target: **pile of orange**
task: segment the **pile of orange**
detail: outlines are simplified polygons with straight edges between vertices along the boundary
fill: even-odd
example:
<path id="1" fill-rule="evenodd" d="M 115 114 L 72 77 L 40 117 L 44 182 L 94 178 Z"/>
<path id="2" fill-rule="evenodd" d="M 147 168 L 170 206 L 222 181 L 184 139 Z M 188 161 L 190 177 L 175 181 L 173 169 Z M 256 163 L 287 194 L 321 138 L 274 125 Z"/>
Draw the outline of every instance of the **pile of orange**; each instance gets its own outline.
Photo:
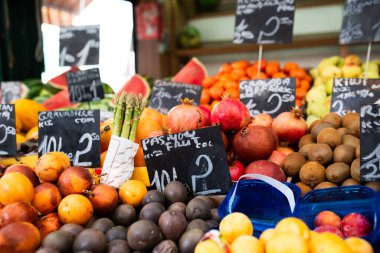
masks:
<path id="1" fill-rule="evenodd" d="M 264 59 L 261 61 L 260 72 L 258 70 L 259 66 L 258 61 L 254 62 L 253 63 L 245 60 L 236 61 L 231 63 L 225 63 L 220 67 L 219 71 L 216 75 L 207 77 L 202 80 L 203 91 L 202 92 L 200 104 L 210 109 L 211 109 L 220 101 L 222 96 L 229 96 L 233 98 L 239 99 L 239 82 L 243 80 L 274 78 L 281 78 L 292 77 L 296 78 L 296 105 L 301 107 L 303 103 L 303 99 L 310 88 L 312 79 L 305 69 L 301 68 L 297 63 L 291 62 L 286 63 L 282 67 L 278 61 L 268 61 Z"/>

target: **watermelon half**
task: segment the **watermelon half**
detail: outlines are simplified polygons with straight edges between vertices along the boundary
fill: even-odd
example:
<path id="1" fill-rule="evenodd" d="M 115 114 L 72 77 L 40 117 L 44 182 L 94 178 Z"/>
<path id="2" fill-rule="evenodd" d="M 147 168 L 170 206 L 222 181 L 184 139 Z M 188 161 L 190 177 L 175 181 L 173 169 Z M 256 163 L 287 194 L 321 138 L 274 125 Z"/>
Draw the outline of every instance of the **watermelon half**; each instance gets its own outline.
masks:
<path id="1" fill-rule="evenodd" d="M 197 58 L 193 57 L 173 78 L 172 79 L 173 82 L 178 82 L 190 84 L 201 85 L 201 81 L 208 75 L 205 67 Z"/>
<path id="2" fill-rule="evenodd" d="M 136 74 L 119 90 L 118 94 L 119 96 L 122 92 L 131 93 L 135 94 L 137 96 L 141 94 L 143 97 L 144 98 L 148 98 L 150 94 L 151 90 L 151 89 L 148 82 L 141 76 L 137 74 Z"/>
<path id="3" fill-rule="evenodd" d="M 66 89 L 67 87 L 66 73 L 70 72 L 74 72 L 79 70 L 79 68 L 75 66 L 73 67 L 72 67 L 67 71 L 53 78 L 47 82 L 47 84 L 46 89 L 50 92 L 54 94 L 61 91 L 62 90 Z"/>
<path id="4" fill-rule="evenodd" d="M 65 89 L 57 93 L 50 98 L 43 102 L 43 105 L 49 110 L 53 110 L 65 107 L 69 107 L 74 106 L 70 101 L 69 93 L 67 89 Z"/>

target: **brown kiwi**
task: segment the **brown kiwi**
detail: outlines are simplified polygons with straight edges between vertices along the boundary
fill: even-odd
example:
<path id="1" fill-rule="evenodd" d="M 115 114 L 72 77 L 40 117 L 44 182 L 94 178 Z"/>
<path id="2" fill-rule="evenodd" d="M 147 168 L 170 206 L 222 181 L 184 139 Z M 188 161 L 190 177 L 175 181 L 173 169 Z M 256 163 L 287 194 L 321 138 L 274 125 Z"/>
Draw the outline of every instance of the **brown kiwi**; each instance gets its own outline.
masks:
<path id="1" fill-rule="evenodd" d="M 301 168 L 299 173 L 300 179 L 302 182 L 312 187 L 313 187 L 325 181 L 325 170 L 324 166 L 316 162 L 306 162 Z"/>
<path id="2" fill-rule="evenodd" d="M 347 128 L 353 131 L 353 135 L 355 136 L 359 136 L 360 121 L 360 117 L 359 113 L 348 112 L 347 114 L 343 116 L 342 121 L 342 126 Z"/>
<path id="3" fill-rule="evenodd" d="M 360 183 L 356 180 L 352 178 L 348 178 L 350 179 L 347 179 L 343 182 L 341 186 L 347 186 L 360 185 Z"/>
<path id="4" fill-rule="evenodd" d="M 350 168 L 347 164 L 343 163 L 336 163 L 329 165 L 326 169 L 326 176 L 327 180 L 333 183 L 338 184 L 342 183 L 344 181 L 349 178 L 350 178 Z"/>
<path id="5" fill-rule="evenodd" d="M 302 165 L 306 163 L 306 161 L 303 155 L 302 154 L 297 152 L 293 152 L 285 157 L 282 167 L 287 176 L 294 176 L 298 174 L 300 169 L 301 169 Z"/>
<path id="6" fill-rule="evenodd" d="M 329 145 L 325 144 L 316 144 L 309 150 L 308 154 L 308 158 L 310 161 L 314 161 L 318 162 L 323 165 L 329 164 L 333 156 L 333 152 Z"/>
<path id="7" fill-rule="evenodd" d="M 357 145 L 356 149 L 355 150 L 355 154 L 356 158 L 360 158 L 360 145 Z"/>
<path id="8" fill-rule="evenodd" d="M 322 122 L 324 123 L 328 123 L 332 124 L 335 129 L 336 129 L 340 128 L 342 123 L 342 119 L 337 113 L 333 112 L 330 113 L 323 117 Z"/>
<path id="9" fill-rule="evenodd" d="M 342 138 L 342 144 L 346 144 L 352 146 L 354 148 L 356 148 L 359 144 L 360 146 L 360 139 L 354 136 L 350 135 L 344 135 Z"/>
<path id="10" fill-rule="evenodd" d="M 314 143 L 310 144 L 307 144 L 301 147 L 298 152 L 302 154 L 306 160 L 307 158 L 308 160 L 308 154 L 311 148 L 315 145 L 318 145 Z"/>
<path id="11" fill-rule="evenodd" d="M 340 135 L 341 137 L 345 135 L 349 134 L 349 130 L 346 128 L 338 128 L 337 131 Z"/>
<path id="12" fill-rule="evenodd" d="M 337 130 L 332 128 L 326 128 L 322 130 L 321 130 L 318 135 L 317 138 L 317 143 L 324 143 L 328 145 L 333 149 L 337 146 L 341 144 L 341 137 Z"/>
<path id="13" fill-rule="evenodd" d="M 314 120 L 310 125 L 309 128 L 309 132 L 310 132 L 312 128 L 321 122 L 321 121 L 319 118 L 318 120 Z"/>
<path id="14" fill-rule="evenodd" d="M 380 182 L 369 182 L 364 185 L 374 190 L 375 191 L 380 191 Z"/>
<path id="15" fill-rule="evenodd" d="M 307 134 L 307 135 L 302 136 L 300 140 L 299 141 L 298 148 L 300 148 L 305 145 L 308 144 L 314 143 L 314 140 L 311 134 Z"/>
<path id="16" fill-rule="evenodd" d="M 355 156 L 355 148 L 347 144 L 342 144 L 335 148 L 333 154 L 333 159 L 334 163 L 342 162 L 348 164 L 346 165 L 351 165 L 351 162 L 354 160 Z"/>
<path id="17" fill-rule="evenodd" d="M 302 197 L 307 193 L 312 190 L 312 188 L 304 183 L 302 182 L 297 182 L 296 185 L 300 188 L 301 192 L 301 197 Z"/>
<path id="18" fill-rule="evenodd" d="M 326 128 L 333 128 L 333 125 L 329 123 L 323 123 L 321 122 L 317 124 L 311 129 L 311 133 L 314 140 L 315 142 L 317 139 L 317 137 L 320 131 Z"/>
<path id="19" fill-rule="evenodd" d="M 337 187 L 337 185 L 333 183 L 329 182 L 325 181 L 327 182 L 323 182 L 317 185 L 314 189 L 315 190 L 319 189 L 323 189 Z"/>
<path id="20" fill-rule="evenodd" d="M 354 160 L 351 164 L 350 173 L 351 173 L 351 177 L 357 181 L 360 182 L 360 158 L 358 158 Z"/>

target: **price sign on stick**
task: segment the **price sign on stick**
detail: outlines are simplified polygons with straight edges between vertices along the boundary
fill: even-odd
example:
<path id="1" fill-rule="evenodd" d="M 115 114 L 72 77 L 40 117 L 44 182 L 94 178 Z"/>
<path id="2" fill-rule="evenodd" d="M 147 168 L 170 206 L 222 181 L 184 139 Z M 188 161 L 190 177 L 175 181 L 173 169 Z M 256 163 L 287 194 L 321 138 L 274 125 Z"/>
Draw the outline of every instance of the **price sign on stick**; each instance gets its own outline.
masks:
<path id="1" fill-rule="evenodd" d="M 152 186 L 162 191 L 169 182 L 174 181 L 179 181 L 185 184 L 192 194 L 197 195 L 226 194 L 230 187 L 230 178 L 229 171 L 222 139 L 220 126 L 214 126 L 196 130 L 161 136 L 145 139 L 141 141 L 150 181 Z"/>
<path id="2" fill-rule="evenodd" d="M 91 65 L 95 65 L 99 64 L 99 25 L 92 25 L 90 26 L 86 26 L 66 27 L 60 29 L 59 48 L 60 52 L 59 59 L 59 66 L 74 66 Z"/>
<path id="3" fill-rule="evenodd" d="M 380 103 L 380 79 L 351 79 L 335 78 L 334 82 L 330 112 L 335 112 L 342 116 L 346 114 L 348 111 L 359 112 L 361 104 Z"/>
<path id="4" fill-rule="evenodd" d="M 74 166 L 93 167 L 98 167 L 100 164 L 100 110 L 73 110 L 71 111 L 53 111 L 39 112 L 38 152 L 39 156 L 52 151 L 60 151 L 66 153 Z"/>
<path id="5" fill-rule="evenodd" d="M 247 43 L 260 44 L 291 43 L 292 39 L 293 24 L 295 7 L 293 0 L 279 0 L 275 1 L 259 0 L 238 0 L 236 12 L 234 38 L 233 42 L 237 44 Z"/>
<path id="6" fill-rule="evenodd" d="M 361 107 L 360 118 L 361 118 L 360 127 L 360 162 L 361 166 L 360 169 L 361 181 L 364 182 L 376 181 L 380 182 L 380 116 L 380 104 L 373 104 L 371 105 L 365 105 Z"/>
<path id="7" fill-rule="evenodd" d="M 286 111 L 290 111 L 295 105 L 295 78 L 276 78 L 274 79 L 268 79 L 246 80 L 240 82 L 240 100 L 246 105 L 250 112 L 251 116 L 255 116 L 262 113 L 265 113 L 275 117 L 281 113 Z"/>
<path id="8" fill-rule="evenodd" d="M 0 104 L 0 156 L 12 156 L 16 155 L 17 151 L 16 139 L 15 116 L 15 109 L 14 105 L 8 104 Z"/>
<path id="9" fill-rule="evenodd" d="M 100 78 L 99 68 L 95 68 L 87 70 L 83 71 L 69 72 L 66 75 L 70 97 L 70 101 L 73 103 L 82 102 L 93 101 L 100 100 L 104 98 L 104 92 Z"/>
<path id="10" fill-rule="evenodd" d="M 180 99 L 188 98 L 194 100 L 194 104 L 197 105 L 199 104 L 202 91 L 202 86 L 172 82 L 161 81 L 157 81 L 153 89 L 151 100 L 149 107 L 158 111 L 164 114 L 167 114 L 171 108 L 181 103 Z"/>
<path id="11" fill-rule="evenodd" d="M 18 81 L 9 81 L 5 82 L 1 82 L 1 102 L 2 104 L 11 103 L 12 100 L 19 99 L 21 96 L 21 83 Z"/>

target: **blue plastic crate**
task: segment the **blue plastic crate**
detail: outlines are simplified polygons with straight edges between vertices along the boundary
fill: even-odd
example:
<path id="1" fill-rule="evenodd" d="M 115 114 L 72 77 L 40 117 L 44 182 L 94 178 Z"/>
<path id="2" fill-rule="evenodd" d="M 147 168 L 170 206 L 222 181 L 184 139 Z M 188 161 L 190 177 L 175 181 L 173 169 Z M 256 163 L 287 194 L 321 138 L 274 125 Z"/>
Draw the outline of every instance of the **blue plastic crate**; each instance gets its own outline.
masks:
<path id="1" fill-rule="evenodd" d="M 300 196 L 300 190 L 296 185 L 289 183 L 282 183 L 276 180 L 266 176 L 254 174 L 250 174 L 243 177 L 252 177 L 257 179 L 240 180 L 232 187 L 219 207 L 218 214 L 222 218 L 233 212 L 240 212 L 246 214 L 250 219 L 254 227 L 254 235 L 258 237 L 265 230 L 269 228 L 274 228 L 278 221 L 286 217 L 292 216 Z M 284 193 L 288 195 L 287 198 Z"/>

